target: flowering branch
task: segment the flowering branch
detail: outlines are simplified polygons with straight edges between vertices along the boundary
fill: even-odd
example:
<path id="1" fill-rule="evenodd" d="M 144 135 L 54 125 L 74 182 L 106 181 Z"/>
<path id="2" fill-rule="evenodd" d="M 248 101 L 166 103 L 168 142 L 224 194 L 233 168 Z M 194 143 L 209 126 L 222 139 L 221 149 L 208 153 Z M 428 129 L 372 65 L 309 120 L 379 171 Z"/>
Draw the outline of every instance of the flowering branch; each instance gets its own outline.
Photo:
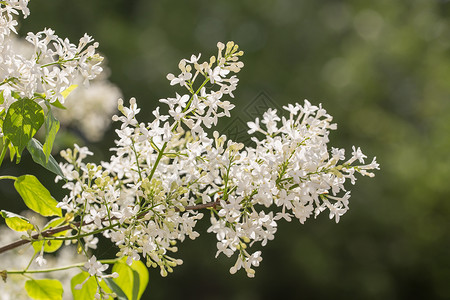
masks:
<path id="1" fill-rule="evenodd" d="M 228 116 L 234 105 L 222 99 L 225 94 L 231 96 L 239 80 L 230 72 L 238 72 L 243 65 L 238 58 L 243 54 L 233 42 L 226 44 L 218 43 L 218 55 L 210 58 L 209 62 L 199 63 L 200 54 L 179 62 L 180 75 L 167 75 L 172 85 L 178 84 L 187 88 L 188 94 L 159 100 L 169 106 L 168 115 L 161 115 L 158 107 L 153 113 L 155 119 L 150 124 L 140 123 L 136 117 L 140 110 L 134 98 L 130 99 L 130 106 L 126 108 L 120 100 L 118 107 L 123 116 L 114 116 L 113 120 L 122 122 L 121 128 L 116 131 L 119 137 L 111 160 L 98 165 L 82 162 L 91 153 L 86 147 L 61 152 L 67 163 L 60 166 L 69 182 L 64 186 L 72 192 L 57 206 L 91 221 L 86 235 L 99 229 L 119 247 L 118 255 L 125 255 L 137 259 L 145 256 L 148 266 L 159 266 L 164 277 L 180 261 L 168 256 L 167 251 L 176 252 L 175 244 L 188 236 L 193 239 L 199 235 L 192 227 L 204 215 L 185 208 L 220 207 L 211 211 L 211 226 L 207 231 L 215 233 L 219 241 L 217 254 L 223 253 L 228 256 L 238 251 L 238 261 L 229 271 L 233 273 L 243 267 L 251 278 L 255 275 L 252 266 L 257 266 L 261 260 L 260 251 L 250 254 L 247 248 L 259 241 L 263 246 L 274 237 L 278 219 L 290 221 L 294 216 L 302 223 L 313 214 L 317 216 L 326 209 L 330 211 L 329 216 L 337 221 L 348 209 L 350 194 L 344 187 L 346 179 L 355 184 L 355 173 L 374 177 L 370 170 L 379 168 L 375 159 L 369 164 L 364 164 L 365 156 L 359 148 L 353 147 L 352 157 L 346 161 L 344 149 L 327 148 L 329 130 L 337 129 L 331 118 L 321 106 L 315 106 L 305 99 L 304 105 L 297 104 L 284 107 L 290 117 L 279 117 L 276 110 L 269 109 L 262 118 L 248 123 L 250 135 L 258 131 L 265 137 L 261 140 L 254 136 L 255 148 L 232 142 L 215 131 L 211 139 L 203 129 L 215 125 L 219 117 Z M 116 216 L 120 225 L 110 228 L 103 222 L 105 216 Z M 205 79 L 198 89 L 193 88 L 195 79 L 202 75 Z M 268 213 L 261 209 L 263 207 L 275 209 Z M 204 82 L 209 82 L 213 85 L 207 89 Z M 339 191 L 345 191 L 344 195 L 338 196 Z"/>
<path id="2" fill-rule="evenodd" d="M 259 118 L 247 123 L 254 146 L 237 143 L 215 131 L 212 135 L 208 132 L 235 107 L 226 97 L 232 98 L 239 81 L 236 74 L 245 66 L 239 59 L 244 54 L 234 42 L 217 43 L 217 54 L 202 62 L 200 53 L 178 63 L 179 75 L 168 74 L 169 83 L 184 88 L 184 93 L 159 100 L 169 108 L 167 114 L 161 114 L 159 106 L 153 112 L 154 119 L 146 122 L 137 121 L 139 110 L 136 99 L 131 98 L 127 107 L 120 98 L 117 105 L 121 115 L 111 118 L 121 123 L 110 159 L 99 164 L 84 162 L 92 152 L 75 144 L 73 149 L 61 150 L 61 157 L 67 162 L 58 164 L 50 153 L 60 124 L 51 111 L 62 107 L 69 93 L 76 87 L 75 80 L 80 77 L 86 84 L 100 73 L 102 57 L 95 52 L 98 46 L 89 35 L 84 35 L 76 45 L 58 37 L 51 29 L 28 34 L 26 39 L 34 50 L 30 59 L 17 53 L 8 38 L 17 24 L 13 17 L 21 10 L 25 18 L 29 13 L 27 0 L 0 0 L 0 59 L 7 64 L 0 80 L 0 124 L 4 145 L 0 155 L 0 165 L 8 150 L 18 163 L 22 152 L 26 147 L 35 161 L 56 174 L 56 181 L 64 179 L 67 195 L 58 203 L 36 177 L 29 175 L 0 177 L 13 180 L 15 188 L 29 208 L 44 217 L 57 216 L 40 229 L 24 216 L 1 210 L 1 215 L 12 230 L 28 232 L 28 236 L 0 248 L 0 254 L 30 242 L 35 252 L 24 271 L 1 271 L 0 275 L 6 280 L 6 274 L 27 274 L 49 272 L 83 266 L 85 271 L 72 278 L 72 290 L 75 300 L 86 294 L 76 292 L 88 284 L 89 298 L 128 297 L 139 298 L 143 291 L 139 286 L 147 271 L 140 259 L 144 260 L 148 267 L 159 268 L 161 276 L 167 276 L 182 260 L 171 256 L 178 250 L 177 243 L 200 236 L 194 227 L 203 216 L 202 209 L 209 209 L 211 224 L 207 231 L 217 237 L 216 257 L 222 253 L 228 257 L 236 255 L 236 261 L 229 271 L 233 274 L 242 268 L 252 278 L 262 259 L 261 251 L 251 251 L 255 242 L 264 246 L 273 239 L 280 221 L 297 219 L 300 223 L 327 210 L 330 218 L 338 222 L 349 209 L 350 192 L 345 187 L 346 181 L 355 184 L 356 174 L 372 177 L 379 166 L 375 158 L 369 163 L 359 147 L 352 146 L 351 158 L 346 159 L 344 149 L 328 147 L 330 131 L 338 128 L 326 110 L 307 101 L 283 106 L 282 112 L 270 108 Z M 32 263 L 45 264 L 44 253 L 55 252 L 69 239 L 78 242 L 78 252 L 86 255 L 87 263 L 41 270 L 28 270 Z M 117 246 L 117 260 L 100 261 L 88 251 L 97 247 L 99 233 Z M 31 298 L 43 287 L 57 299 L 62 298 L 62 288 L 53 281 L 29 279 L 24 287 Z M 121 274 L 134 274 L 132 282 L 119 286 L 120 281 L 113 281 Z M 43 125 L 46 129 L 44 145 L 35 140 L 34 136 Z M 114 263 L 112 274 L 105 274 L 109 263 Z"/>
<path id="3" fill-rule="evenodd" d="M 62 226 L 45 230 L 39 233 L 33 234 L 28 237 L 16 241 L 2 247 L 0 247 L 0 254 L 14 249 L 34 241 L 39 241 L 44 239 L 42 238 L 50 237 L 58 233 L 67 231 L 72 229 L 75 227 L 80 227 L 92 224 L 94 222 L 85 223 L 81 224 L 81 222 L 74 222 L 67 225 Z M 219 202 L 215 202 L 209 203 L 190 206 L 186 206 L 181 210 L 197 210 L 209 208 L 214 208 L 219 205 Z M 78 236 L 74 236 L 72 237 L 54 238 L 54 240 L 73 240 L 78 238 Z M 175 211 L 180 211 L 180 209 L 176 207 Z M 111 220 L 118 220 L 114 216 Z M 86 234 L 88 236 L 94 233 L 90 233 Z M 101 220 L 106 221 L 106 218 Z M 140 216 L 143 217 L 143 215 Z M 118 225 L 118 223 L 115 224 Z"/>

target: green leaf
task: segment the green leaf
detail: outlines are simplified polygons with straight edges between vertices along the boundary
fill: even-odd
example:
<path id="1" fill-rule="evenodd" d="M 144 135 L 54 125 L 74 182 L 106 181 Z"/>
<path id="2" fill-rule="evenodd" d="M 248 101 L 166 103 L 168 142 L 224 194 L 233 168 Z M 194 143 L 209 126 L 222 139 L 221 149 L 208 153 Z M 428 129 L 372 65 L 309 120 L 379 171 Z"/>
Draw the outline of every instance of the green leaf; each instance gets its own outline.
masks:
<path id="1" fill-rule="evenodd" d="M 5 220 L 6 225 L 11 229 L 20 232 L 34 229 L 34 225 L 31 224 L 28 219 L 22 216 L 3 210 L 1 210 L 0 213 L 1 215 Z"/>
<path id="2" fill-rule="evenodd" d="M 60 123 L 53 115 L 51 111 L 51 109 L 49 109 L 47 114 L 45 118 L 45 125 L 46 133 L 45 140 L 43 148 L 44 154 L 45 154 L 46 162 L 48 162 L 56 135 L 60 127 Z"/>
<path id="3" fill-rule="evenodd" d="M 40 252 L 44 243 L 45 243 L 44 248 L 44 252 L 51 253 L 55 252 L 56 251 L 62 246 L 63 242 L 62 240 L 48 240 L 46 241 L 41 241 L 33 242 L 32 245 L 35 251 L 36 252 Z M 58 227 L 66 222 L 66 218 L 62 217 L 61 218 L 57 218 L 47 223 L 43 230 L 45 230 Z M 60 232 L 51 235 L 56 237 L 59 236 L 65 236 L 68 231 L 68 230 Z"/>
<path id="4" fill-rule="evenodd" d="M 37 140 L 33 138 L 32 138 L 27 145 L 27 149 L 30 153 L 32 157 L 33 161 L 39 164 L 48 170 L 52 172 L 57 175 L 62 176 L 60 177 L 65 178 L 62 171 L 59 166 L 59 165 L 52 155 L 50 155 L 47 160 L 41 143 Z"/>
<path id="5" fill-rule="evenodd" d="M 0 165 L 1 165 L 3 161 L 5 156 L 10 143 L 10 141 L 8 139 L 4 138 L 2 142 L 2 150 L 0 156 Z"/>
<path id="6" fill-rule="evenodd" d="M 3 132 L 5 137 L 9 139 L 15 150 L 17 157 L 17 163 L 20 162 L 22 152 L 28 143 L 42 125 L 44 122 L 44 112 L 41 106 L 32 100 L 27 98 L 23 98 L 11 104 L 6 114 L 3 126 Z"/>
<path id="7" fill-rule="evenodd" d="M 14 183 L 15 188 L 21 196 L 28 208 L 44 216 L 62 216 L 61 209 L 56 207 L 58 203 L 51 195 L 49 191 L 43 186 L 35 176 L 31 175 L 25 175 L 18 177 Z"/>
<path id="8" fill-rule="evenodd" d="M 120 287 L 129 299 L 140 299 L 146 288 L 149 280 L 148 270 L 144 264 L 140 261 L 134 261 L 130 267 L 126 262 L 126 257 L 125 257 L 114 264 L 112 272 L 117 272 L 119 275 L 119 277 L 114 279 L 115 283 Z"/>
<path id="9" fill-rule="evenodd" d="M 20 94 L 18 92 L 12 91 L 11 92 L 11 96 L 14 98 L 19 100 L 20 98 Z"/>
<path id="10" fill-rule="evenodd" d="M 104 279 L 106 283 L 117 296 L 117 299 L 120 300 L 128 300 L 128 298 L 122 290 L 115 282 L 112 278 L 104 278 Z"/>
<path id="11" fill-rule="evenodd" d="M 55 100 L 54 102 L 50 103 L 52 105 L 58 108 L 63 109 L 68 109 L 64 106 L 63 106 L 59 100 Z"/>
<path id="12" fill-rule="evenodd" d="M 32 279 L 25 282 L 25 289 L 29 297 L 33 299 L 40 300 L 58 300 L 62 299 L 63 292 L 63 288 L 61 282 L 57 280 L 50 279 L 34 280 Z"/>
<path id="13" fill-rule="evenodd" d="M 74 276 L 71 280 L 71 288 L 74 300 L 87 300 L 94 299 L 98 287 L 96 282 L 95 277 L 91 277 L 84 283 L 83 282 L 89 277 L 89 273 L 83 272 Z M 107 293 L 111 293 L 111 291 L 104 281 L 100 281 L 100 287 Z M 78 284 L 84 284 L 82 287 L 80 290 L 74 289 Z M 112 299 L 110 296 L 108 299 Z"/>
<path id="14" fill-rule="evenodd" d="M 146 289 L 149 281 L 149 274 L 148 269 L 145 264 L 141 261 L 133 261 L 131 268 L 139 274 L 139 280 L 140 282 L 139 287 L 138 298 L 139 300 Z"/>
<path id="15" fill-rule="evenodd" d="M 65 100 L 71 92 L 79 85 L 76 84 L 70 85 L 67 89 L 62 92 L 61 93 L 61 94 Z M 66 109 L 66 107 L 62 105 L 60 101 L 58 100 L 55 101 L 50 103 L 52 105 L 58 108 L 62 109 Z"/>
<path id="16" fill-rule="evenodd" d="M 62 92 L 61 93 L 61 94 L 64 98 L 65 100 L 71 92 L 79 86 L 77 84 L 73 84 L 70 86 Z"/>
<path id="17" fill-rule="evenodd" d="M 10 158 L 11 162 L 13 161 L 16 154 L 16 150 L 14 146 L 9 142 L 8 145 L 8 147 L 10 151 Z"/>
<path id="18" fill-rule="evenodd" d="M 138 296 L 140 280 L 139 279 L 139 274 L 124 262 L 119 261 L 114 264 L 112 271 L 118 273 L 119 277 L 114 279 L 115 282 L 121 289 L 124 292 L 128 299 L 132 300 L 136 300 Z"/>
<path id="19" fill-rule="evenodd" d="M 4 118 L 6 115 L 6 111 L 4 110 L 3 109 L 0 113 L 0 127 L 3 127 Z M 2 104 L 1 102 L 0 104 Z"/>

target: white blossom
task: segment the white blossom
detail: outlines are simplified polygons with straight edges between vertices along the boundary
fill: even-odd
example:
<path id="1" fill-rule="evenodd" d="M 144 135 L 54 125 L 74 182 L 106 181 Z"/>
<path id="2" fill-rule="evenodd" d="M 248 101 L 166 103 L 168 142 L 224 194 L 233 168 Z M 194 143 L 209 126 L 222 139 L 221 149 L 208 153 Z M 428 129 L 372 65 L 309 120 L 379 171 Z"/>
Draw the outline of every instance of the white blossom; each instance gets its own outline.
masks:
<path id="1" fill-rule="evenodd" d="M 28 33 L 26 39 L 28 46 L 22 45 L 18 47 L 16 27 L 18 23 L 13 17 L 21 11 L 25 18 L 30 14 L 27 5 L 29 0 L 6 0 L 0 6 L 0 82 L 1 80 L 0 91 L 3 95 L 4 100 L 0 107 L 0 111 L 5 110 L 19 97 L 32 99 L 40 103 L 44 101 L 51 103 L 58 101 L 63 104 L 65 100 L 63 94 L 79 77 L 86 84 L 97 76 L 102 70 L 100 64 L 103 58 L 94 52 L 98 46 L 89 35 L 85 35 L 79 40 L 78 45 L 72 44 L 69 40 L 58 37 L 52 29 L 48 29 L 35 33 Z M 17 48 L 28 48 L 23 50 Z"/>
<path id="2" fill-rule="evenodd" d="M 90 275 L 91 276 L 96 276 L 100 277 L 104 274 L 101 273 L 104 272 L 108 267 L 108 265 L 103 264 L 98 261 L 97 260 L 95 256 L 92 256 L 84 266 L 87 271 Z"/>
<path id="3" fill-rule="evenodd" d="M 359 148 L 353 148 L 352 157 L 346 161 L 344 149 L 328 148 L 330 130 L 336 129 L 331 116 L 320 106 L 312 105 L 308 100 L 283 107 L 288 117 L 274 109 L 268 109 L 261 118 L 248 123 L 255 146 L 251 147 L 236 143 L 215 131 L 211 137 L 204 129 L 215 126 L 221 117 L 229 116 L 234 105 L 224 98 L 231 95 L 238 82 L 234 74 L 242 68 L 239 58 L 242 53 L 234 43 L 219 44 L 218 56 L 201 63 L 197 55 L 179 62 L 180 75 L 167 75 L 172 84 L 181 84 L 188 91 L 159 101 L 168 106 L 168 115 L 161 115 L 158 108 L 152 112 L 155 119 L 141 123 L 137 118 L 140 111 L 136 99 L 132 98 L 128 107 L 119 99 L 118 108 L 122 115 L 112 117 L 121 124 L 111 159 L 98 165 L 83 162 L 90 150 L 78 147 L 61 153 L 68 163 L 60 165 L 69 182 L 64 185 L 70 192 L 59 207 L 83 216 L 88 224 L 80 229 L 83 235 L 99 230 L 118 247 L 118 256 L 128 256 L 128 263 L 143 258 L 148 265 L 160 269 L 160 275 L 165 276 L 183 261 L 172 257 L 178 249 L 177 244 L 186 238 L 195 239 L 199 234 L 195 229 L 196 222 L 203 216 L 198 210 L 202 207 L 210 208 L 211 225 L 207 231 L 217 236 L 217 255 L 237 256 L 236 264 L 229 270 L 232 274 L 243 267 L 249 277 L 253 277 L 261 259 L 261 251 L 252 252 L 251 248 L 256 242 L 264 246 L 274 238 L 280 221 L 296 219 L 301 223 L 325 210 L 329 210 L 329 217 L 338 221 L 348 211 L 350 193 L 345 188 L 345 181 L 356 182 L 355 173 L 372 176 L 370 170 L 379 168 L 375 160 L 365 165 L 353 165 L 354 162 L 364 163 L 364 156 Z M 86 247 L 97 247 L 91 240 L 84 238 Z M 206 88 L 208 82 L 213 86 Z M 203 82 L 196 81 L 203 77 Z"/>
<path id="4" fill-rule="evenodd" d="M 233 98 L 239 81 L 236 75 L 244 66 L 240 59 L 243 53 L 234 42 L 217 43 L 218 54 L 200 63 L 201 53 L 179 61 L 179 74 L 167 74 L 170 84 L 186 88 L 186 92 L 159 100 L 169 108 L 166 116 L 157 107 L 153 112 L 154 119 L 141 122 L 136 118 L 140 112 L 136 99 L 131 97 L 128 107 L 121 98 L 116 106 L 121 115 L 114 115 L 111 119 L 121 123 L 110 159 L 99 164 L 84 162 L 93 152 L 76 144 L 72 148 L 60 152 L 66 162 L 60 164 L 65 182 L 62 187 L 69 191 L 57 206 L 67 213 L 64 222 L 76 220 L 67 231 L 78 243 L 78 251 L 89 257 L 89 249 L 97 249 L 100 233 L 117 245 L 117 257 L 125 257 L 128 264 L 143 258 L 149 267 L 159 268 L 161 276 L 167 276 L 182 260 L 171 256 L 178 251 L 178 244 L 187 238 L 194 239 L 199 236 L 195 226 L 204 215 L 198 210 L 208 208 L 211 225 L 206 231 L 217 237 L 216 257 L 222 253 L 228 257 L 236 255 L 236 262 L 229 270 L 233 274 L 242 269 L 252 278 L 262 259 L 262 252 L 251 250 L 255 243 L 265 246 L 274 239 L 280 221 L 297 219 L 301 224 L 327 210 L 329 218 L 338 222 L 349 209 L 350 191 L 346 191 L 345 182 L 356 183 L 356 174 L 373 177 L 373 170 L 380 168 L 375 158 L 365 165 L 366 156 L 359 147 L 352 146 L 351 157 L 346 161 L 344 149 L 328 148 L 329 132 L 338 128 L 321 105 L 313 105 L 307 100 L 282 107 L 286 114 L 270 107 L 261 117 L 247 123 L 255 146 L 237 143 L 215 131 L 212 136 L 205 130 L 216 126 L 220 118 L 232 116 L 230 111 L 236 106 L 226 99 Z M 55 113 L 64 122 L 80 125 L 89 140 L 98 140 L 110 122 L 103 120 L 115 111 L 110 101 L 121 96 L 118 89 L 102 80 L 93 81 L 101 72 L 102 57 L 96 53 L 99 44 L 86 34 L 75 44 L 59 36 L 51 29 L 26 34 L 27 47 L 17 36 L 15 16 L 20 12 L 25 17 L 29 16 L 28 0 L 4 0 L 0 5 L 0 92 L 3 100 L 0 104 L 0 112 L 7 111 L 11 104 L 22 98 L 31 99 L 49 111 L 50 107 L 66 105 L 70 113 Z M 118 273 L 104 274 L 109 265 L 101 264 L 93 254 L 83 266 L 90 276 L 74 289 L 81 289 L 91 276 L 100 281 L 106 278 L 117 277 Z M 26 268 L 51 264 L 52 256 L 44 257 L 45 240 Z M 73 93 L 74 101 L 66 94 L 79 84 L 88 88 Z M 94 298 L 99 299 L 104 292 L 98 285 Z"/>

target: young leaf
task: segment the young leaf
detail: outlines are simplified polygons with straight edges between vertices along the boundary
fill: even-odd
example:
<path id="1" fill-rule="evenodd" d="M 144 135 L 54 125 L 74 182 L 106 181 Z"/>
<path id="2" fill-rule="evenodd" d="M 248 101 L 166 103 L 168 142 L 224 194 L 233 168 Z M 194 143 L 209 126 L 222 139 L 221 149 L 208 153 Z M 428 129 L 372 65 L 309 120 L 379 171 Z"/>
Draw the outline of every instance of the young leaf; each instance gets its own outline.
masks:
<path id="1" fill-rule="evenodd" d="M 77 84 L 73 84 L 70 86 L 62 92 L 61 93 L 61 94 L 65 100 L 71 92 L 79 86 Z"/>
<path id="2" fill-rule="evenodd" d="M 96 282 L 95 277 L 91 277 L 84 283 L 83 282 L 89 277 L 89 273 L 85 272 L 81 272 L 73 277 L 71 280 L 71 288 L 74 300 L 95 299 L 95 295 L 98 287 Z M 100 281 L 100 287 L 107 293 L 111 293 L 111 291 L 104 281 Z M 74 289 L 78 284 L 82 284 L 83 284 L 82 288 L 80 289 Z M 112 299 L 110 296 L 107 300 Z"/>
<path id="3" fill-rule="evenodd" d="M 129 299 L 140 299 L 146 288 L 149 280 L 148 270 L 144 264 L 140 261 L 133 261 L 130 267 L 126 262 L 126 256 L 119 261 L 115 263 L 113 267 L 112 272 L 117 272 L 119 275 L 119 277 L 114 279 L 115 283 L 122 289 Z"/>
<path id="4" fill-rule="evenodd" d="M 1 210 L 0 213 L 1 215 L 5 220 L 6 225 L 11 229 L 20 232 L 34 229 L 34 225 L 31 224 L 28 219 L 22 216 L 3 210 Z"/>
<path id="5" fill-rule="evenodd" d="M 6 111 L 4 110 L 3 109 L 0 113 L 0 126 L 3 127 L 3 120 L 4 120 L 6 115 Z M 2 103 L 5 102 L 5 98 L 3 98 L 3 91 L 1 91 L 0 94 L 0 104 L 4 104 Z"/>
<path id="6" fill-rule="evenodd" d="M 9 141 L 8 146 L 8 148 L 10 152 L 10 159 L 11 163 L 13 161 L 16 154 L 16 149 Z"/>
<path id="7" fill-rule="evenodd" d="M 21 196 L 28 208 L 44 216 L 62 216 L 61 208 L 55 207 L 58 203 L 51 195 L 49 191 L 43 186 L 35 176 L 31 175 L 24 175 L 19 177 L 18 177 L 14 183 L 15 188 Z"/>
<path id="8" fill-rule="evenodd" d="M 33 242 L 32 245 L 35 251 L 36 252 L 40 252 L 42 248 L 42 247 L 44 243 L 44 252 L 51 253 L 52 253 L 56 251 L 62 246 L 63 242 L 62 240 L 54 240 L 48 241 L 50 240 L 46 241 L 43 241 Z M 43 229 L 44 230 L 50 229 L 51 228 L 55 228 L 65 223 L 66 219 L 64 217 L 60 217 L 50 221 Z M 59 236 L 65 236 L 68 231 L 68 230 L 60 232 L 51 235 L 56 237 Z"/>
<path id="9" fill-rule="evenodd" d="M 4 138 L 2 142 L 2 150 L 0 156 L 0 165 L 1 165 L 5 156 L 10 143 L 8 139 Z"/>
<path id="10" fill-rule="evenodd" d="M 5 137 L 10 140 L 17 156 L 17 163 L 20 162 L 21 154 L 31 138 L 32 138 L 44 122 L 44 113 L 42 107 L 31 99 L 23 98 L 11 104 L 7 111 L 3 125 L 3 132 Z"/>
<path id="11" fill-rule="evenodd" d="M 14 98 L 19 100 L 20 98 L 20 94 L 18 92 L 12 91 L 11 92 L 11 96 Z"/>
<path id="12" fill-rule="evenodd" d="M 61 109 L 66 109 L 66 107 L 62 105 L 60 101 L 58 100 L 55 101 L 49 104 L 51 104 L 51 105 Z"/>
<path id="13" fill-rule="evenodd" d="M 51 152 L 56 135 L 60 127 L 60 123 L 53 115 L 50 108 L 49 108 L 48 112 L 45 118 L 45 126 L 46 132 L 45 141 L 43 147 L 43 151 L 45 155 L 46 160 L 44 161 L 48 162 Z"/>
<path id="14" fill-rule="evenodd" d="M 32 279 L 25 282 L 25 289 L 29 297 L 36 300 L 58 300 L 62 299 L 63 292 L 63 288 L 61 282 L 57 280 L 46 279 L 38 280 L 34 280 Z"/>
<path id="15" fill-rule="evenodd" d="M 52 172 L 57 175 L 62 176 L 60 177 L 65 178 L 57 162 L 54 158 L 53 156 L 49 155 L 48 159 L 47 161 L 46 155 L 43 150 L 42 144 L 37 140 L 33 138 L 32 138 L 27 145 L 27 149 L 31 155 L 34 162 L 38 163 L 39 164 L 48 170 Z"/>

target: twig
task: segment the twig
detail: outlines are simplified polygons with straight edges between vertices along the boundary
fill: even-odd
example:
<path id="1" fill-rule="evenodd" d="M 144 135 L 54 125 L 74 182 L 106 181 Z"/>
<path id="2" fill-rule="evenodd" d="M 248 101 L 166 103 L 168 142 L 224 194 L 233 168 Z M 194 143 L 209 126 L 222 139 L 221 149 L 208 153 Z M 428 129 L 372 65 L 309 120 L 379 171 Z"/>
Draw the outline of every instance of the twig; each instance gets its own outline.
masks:
<path id="1" fill-rule="evenodd" d="M 80 222 L 75 222 L 61 227 L 60 227 L 48 229 L 40 233 L 41 234 L 38 233 L 31 235 L 30 239 L 22 239 L 9 244 L 0 248 L 0 253 L 2 253 L 8 251 L 26 244 L 31 242 L 31 240 L 38 240 L 40 236 L 45 237 L 51 236 L 57 233 L 71 229 L 73 225 L 74 226 L 78 227 L 80 224 Z M 89 224 L 83 224 L 84 225 L 82 226 L 87 225 Z"/>
<path id="2" fill-rule="evenodd" d="M 72 229 L 75 227 L 80 227 L 80 223 L 81 222 L 75 222 L 70 224 L 59 227 L 48 229 L 41 232 L 40 234 L 38 233 L 31 235 L 30 239 L 22 239 L 11 243 L 0 248 L 0 254 L 16 248 L 29 243 L 33 240 L 39 240 L 40 237 L 48 237 L 53 235 L 57 233 Z M 208 203 L 184 207 L 185 210 L 196 210 L 209 208 L 218 206 L 220 202 L 217 201 Z M 82 222 L 81 227 L 94 223 L 92 222 Z M 179 208 L 175 208 L 176 211 L 181 211 Z M 138 217 L 143 217 L 143 215 L 142 215 Z M 117 219 L 116 217 L 111 219 Z"/>

